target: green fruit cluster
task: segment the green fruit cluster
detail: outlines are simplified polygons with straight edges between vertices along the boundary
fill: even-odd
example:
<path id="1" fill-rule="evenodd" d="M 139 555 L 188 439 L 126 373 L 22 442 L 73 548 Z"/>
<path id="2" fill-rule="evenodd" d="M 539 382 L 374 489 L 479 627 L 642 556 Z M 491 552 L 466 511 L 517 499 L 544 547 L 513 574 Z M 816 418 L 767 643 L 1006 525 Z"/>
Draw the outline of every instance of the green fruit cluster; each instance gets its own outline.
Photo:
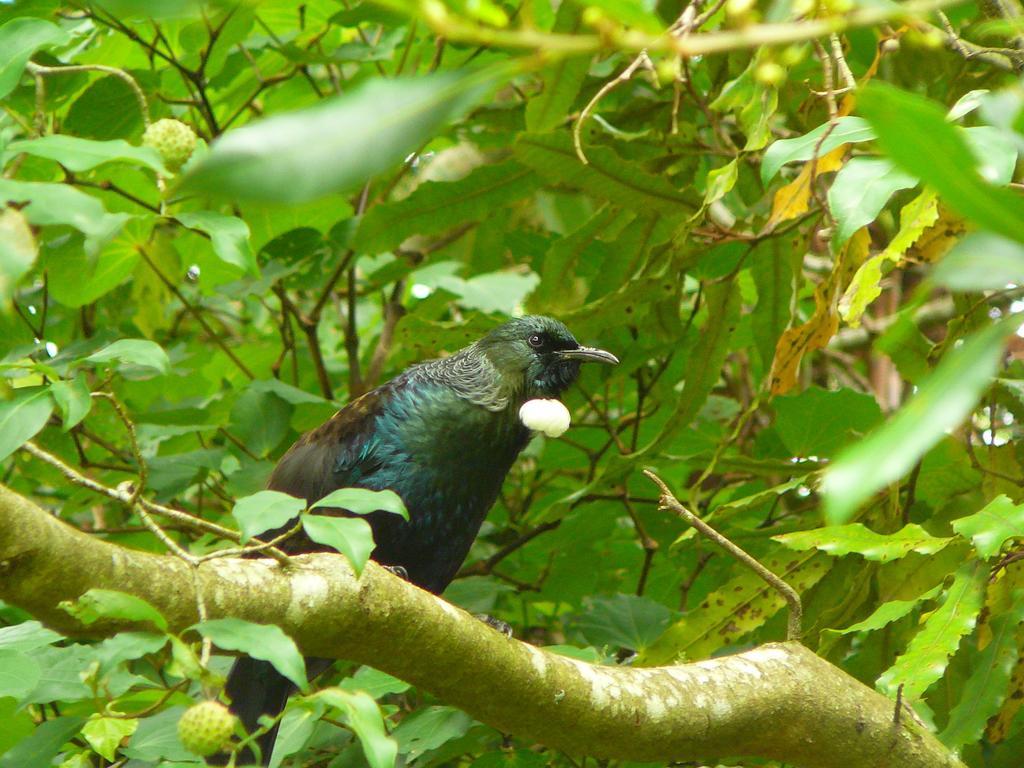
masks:
<path id="1" fill-rule="evenodd" d="M 148 126 L 142 138 L 143 145 L 152 147 L 159 152 L 167 169 L 175 173 L 190 158 L 196 146 L 197 136 L 191 127 L 177 120 L 169 118 L 165 118 L 157 121 Z"/>
<path id="2" fill-rule="evenodd" d="M 195 754 L 205 757 L 216 753 L 227 743 L 234 731 L 236 718 L 225 706 L 216 701 L 205 701 L 191 707 L 184 712 L 179 720 L 177 729 L 179 738 L 184 747 Z"/>

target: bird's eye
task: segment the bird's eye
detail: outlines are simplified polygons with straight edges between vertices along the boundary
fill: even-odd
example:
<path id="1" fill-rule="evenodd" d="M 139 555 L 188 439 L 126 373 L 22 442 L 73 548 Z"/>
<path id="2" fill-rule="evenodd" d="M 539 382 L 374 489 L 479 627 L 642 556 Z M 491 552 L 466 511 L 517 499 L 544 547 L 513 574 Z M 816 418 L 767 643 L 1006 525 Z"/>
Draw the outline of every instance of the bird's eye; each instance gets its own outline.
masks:
<path id="1" fill-rule="evenodd" d="M 534 334 L 529 337 L 528 342 L 532 347 L 536 348 L 540 348 L 543 344 L 543 339 L 541 335 L 537 334 Z"/>

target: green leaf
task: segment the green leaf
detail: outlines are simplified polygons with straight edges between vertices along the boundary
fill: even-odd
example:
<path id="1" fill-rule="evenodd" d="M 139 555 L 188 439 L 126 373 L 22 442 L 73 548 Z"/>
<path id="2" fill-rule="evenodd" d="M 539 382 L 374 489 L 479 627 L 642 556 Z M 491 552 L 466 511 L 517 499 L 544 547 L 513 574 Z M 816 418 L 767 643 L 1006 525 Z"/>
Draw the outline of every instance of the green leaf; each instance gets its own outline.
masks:
<path id="1" fill-rule="evenodd" d="M 918 392 L 885 424 L 859 443 L 842 452 L 826 471 L 820 488 L 825 498 L 825 517 L 833 525 L 849 519 L 860 504 L 881 488 L 899 479 L 948 431 L 958 426 L 970 413 L 998 370 L 1002 358 L 1004 338 L 1013 330 L 1005 324 L 993 324 L 971 336 L 959 347 L 948 352 L 934 371 L 921 385 Z"/>
<path id="2" fill-rule="evenodd" d="M 170 362 L 167 354 L 160 345 L 150 340 L 138 339 L 121 339 L 110 344 L 85 358 L 85 362 L 98 363 L 116 362 L 139 368 L 149 369 L 165 375 L 169 369 Z"/>
<path id="3" fill-rule="evenodd" d="M 79 732 L 86 719 L 81 716 L 63 716 L 42 723 L 36 727 L 31 736 L 23 740 L 0 756 L 0 768 L 52 768 L 53 762 L 62 746 Z"/>
<path id="4" fill-rule="evenodd" d="M 917 178 L 894 167 L 889 160 L 881 158 L 854 157 L 837 174 L 828 193 L 829 208 L 836 220 L 835 244 L 839 245 L 847 240 L 860 228 L 874 221 L 895 191 L 915 186 L 918 182 Z"/>
<path id="5" fill-rule="evenodd" d="M 143 718 L 130 740 L 128 745 L 121 750 L 123 755 L 133 760 L 138 760 L 151 765 L 160 765 L 164 768 L 169 768 L 165 761 L 195 761 L 195 755 L 184 748 L 177 735 L 177 724 L 186 707 L 181 706 L 176 706 L 149 717 Z"/>
<path id="6" fill-rule="evenodd" d="M 226 263 L 236 267 L 246 273 L 255 275 L 259 273 L 257 261 L 249 245 L 249 227 L 243 219 L 211 211 L 194 211 L 176 214 L 175 218 L 186 227 L 204 232 L 210 236 L 214 251 L 219 258 Z"/>
<path id="7" fill-rule="evenodd" d="M 69 307 L 80 307 L 91 303 L 112 290 L 129 278 L 140 262 L 140 250 L 148 248 L 153 223 L 151 219 L 134 219 L 126 224 L 121 232 L 100 248 L 99 252 L 93 256 L 86 252 L 89 242 L 88 238 L 83 250 L 81 238 L 67 238 L 44 250 L 43 266 L 47 269 L 51 294 L 59 302 Z"/>
<path id="8" fill-rule="evenodd" d="M 135 718 L 121 718 L 94 716 L 82 727 L 81 734 L 93 749 L 97 753 L 109 761 L 113 761 L 122 741 L 133 734 L 139 725 L 139 720 Z"/>
<path id="9" fill-rule="evenodd" d="M 293 406 L 271 391 L 259 391 L 249 386 L 236 400 L 231 411 L 231 426 L 236 438 L 242 442 L 250 452 L 260 457 L 264 457 L 278 445 L 288 432 L 290 420 L 294 410 Z"/>
<path id="10" fill-rule="evenodd" d="M 538 134 L 519 134 L 513 150 L 517 159 L 551 182 L 576 187 L 600 200 L 607 200 L 628 209 L 642 213 L 656 212 L 666 216 L 681 218 L 688 216 L 697 209 L 696 200 L 692 193 L 679 191 L 663 177 L 650 175 L 627 162 L 605 147 L 591 147 L 587 149 L 588 164 L 581 163 L 574 150 L 571 138 L 564 133 Z"/>
<path id="11" fill-rule="evenodd" d="M 112 669 L 122 662 L 137 659 L 150 654 L 156 653 L 166 645 L 169 639 L 168 635 L 149 632 L 142 632 L 122 631 L 94 647 L 96 652 L 96 658 L 100 663 L 101 672 L 106 672 Z"/>
<path id="12" fill-rule="evenodd" d="M 303 528 L 311 540 L 331 547 L 345 555 L 357 576 L 361 574 L 374 548 L 374 542 L 371 528 L 365 520 L 353 518 L 332 517 L 308 514 L 303 517 Z"/>
<path id="13" fill-rule="evenodd" d="M 361 87 L 303 110 L 267 118 L 229 132 L 214 142 L 208 155 L 190 169 L 181 182 L 182 190 L 205 192 L 237 200 L 299 202 L 350 189 L 399 162 L 486 95 L 495 76 L 484 71 L 467 75 L 435 74 L 417 78 L 373 79 Z"/>
<path id="14" fill-rule="evenodd" d="M 243 544 L 252 537 L 269 530 L 280 528 L 296 518 L 306 507 L 305 501 L 278 491 L 263 490 L 248 496 L 237 499 L 231 513 L 239 525 Z"/>
<path id="15" fill-rule="evenodd" d="M 363 691 L 375 699 L 391 693 L 403 693 L 411 688 L 411 685 L 395 677 L 370 667 L 362 666 L 354 674 L 342 680 L 339 687 L 350 692 Z"/>
<path id="16" fill-rule="evenodd" d="M 846 389 L 831 391 L 815 387 L 810 387 L 799 394 L 774 398 L 772 405 L 776 413 L 775 428 L 784 445 L 794 457 L 832 456 L 855 436 L 862 435 L 882 421 L 882 412 L 873 396 Z"/>
<path id="17" fill-rule="evenodd" d="M 33 658 L 22 651 L 8 648 L 0 648 L 0 697 L 11 697 L 19 699 L 34 689 L 38 683 L 40 676 L 40 669 L 37 663 Z"/>
<path id="18" fill-rule="evenodd" d="M 739 321 L 741 296 L 735 281 L 730 279 L 708 283 L 705 287 L 705 301 L 708 308 L 708 316 L 692 351 L 683 389 L 675 404 L 675 409 L 651 446 L 645 448 L 644 452 L 658 449 L 668 442 L 677 431 L 688 426 L 707 400 L 708 396 L 720 377 L 723 365 L 730 349 L 730 343 Z"/>
<path id="19" fill-rule="evenodd" d="M 86 171 L 108 162 L 125 162 L 146 167 L 163 175 L 170 175 L 156 149 L 147 146 L 141 147 L 134 146 L 121 139 L 106 141 L 98 141 L 66 135 L 51 135 L 13 142 L 6 147 L 5 158 L 21 153 L 54 160 L 69 170 L 76 172 Z"/>
<path id="20" fill-rule="evenodd" d="M 46 388 L 33 388 L 29 390 L 21 390 L 12 400 L 0 403 L 0 460 L 5 459 L 38 433 L 46 425 L 54 406 L 52 397 Z"/>
<path id="21" fill-rule="evenodd" d="M 877 681 L 876 688 L 893 698 L 900 685 L 904 686 L 904 698 L 916 700 L 943 675 L 950 657 L 955 653 L 963 637 L 973 630 L 983 603 L 987 569 L 979 560 L 963 564 L 957 572 L 941 606 L 932 613 L 910 643 L 906 651 Z"/>
<path id="22" fill-rule="evenodd" d="M 17 85 L 28 61 L 35 52 L 41 48 L 62 44 L 67 38 L 67 33 L 51 22 L 36 18 L 13 18 L 0 28 L 0 99 L 6 97 Z"/>
<path id="23" fill-rule="evenodd" d="M 464 735 L 474 722 L 468 715 L 454 707 L 442 706 L 424 707 L 404 718 L 394 731 L 393 736 L 398 742 L 399 751 L 408 756 L 408 763 L 420 756 Z"/>
<path id="24" fill-rule="evenodd" d="M 62 124 L 62 130 L 78 136 L 96 140 L 127 139 L 141 139 L 144 127 L 139 103 L 136 95 L 128 84 L 118 76 L 110 75 L 95 80 L 73 101 Z"/>
<path id="25" fill-rule="evenodd" d="M 818 147 L 818 143 L 830 124 L 823 124 L 801 137 L 776 141 L 765 150 L 761 165 L 761 177 L 764 184 L 772 179 L 783 165 L 791 162 L 808 161 L 814 156 L 816 147 L 818 158 L 843 144 L 867 141 L 875 138 L 875 132 L 862 117 L 846 116 L 838 119 L 834 128 Z"/>
<path id="26" fill-rule="evenodd" d="M 62 601 L 59 606 L 83 624 L 89 625 L 103 619 L 125 620 L 135 622 L 148 622 L 164 632 L 169 628 L 166 619 L 153 605 L 139 597 L 119 591 L 94 588 L 89 590 L 74 601 Z"/>
<path id="27" fill-rule="evenodd" d="M 991 637 L 987 645 L 971 660 L 972 671 L 960 694 L 960 700 L 950 712 L 947 726 L 939 735 L 939 739 L 950 748 L 957 748 L 963 745 L 979 743 L 990 718 L 998 712 L 1007 697 L 1012 670 L 1018 659 L 1017 640 L 1019 626 L 1024 620 L 1024 600 L 1019 593 L 1011 609 L 991 619 Z"/>
<path id="28" fill-rule="evenodd" d="M 1014 137 L 1009 132 L 990 126 L 977 126 L 963 129 L 965 139 L 978 164 L 979 173 L 987 182 L 1000 186 L 1007 185 L 1012 181 L 1018 158 L 1017 146 Z"/>
<path id="29" fill-rule="evenodd" d="M 1010 284 L 1018 283 L 1024 273 L 1024 246 L 1017 242 L 988 232 L 975 232 L 969 234 L 954 246 L 936 267 L 933 273 L 934 282 L 950 290 L 963 292 L 1005 289 Z"/>
<path id="30" fill-rule="evenodd" d="M 0 649 L 27 651 L 53 644 L 64 637 L 58 633 L 45 627 L 39 621 L 31 620 L 22 623 L 0 629 Z"/>
<path id="31" fill-rule="evenodd" d="M 999 495 L 976 513 L 953 521 L 952 526 L 957 533 L 971 539 L 974 547 L 982 559 L 989 559 L 999 553 L 1004 542 L 1012 538 L 1024 538 L 1024 504 L 1014 504 L 1006 495 Z"/>
<path id="32" fill-rule="evenodd" d="M 221 649 L 239 651 L 257 659 L 268 661 L 284 676 L 290 680 L 302 691 L 306 691 L 308 687 L 305 663 L 293 640 L 285 634 L 281 628 L 275 625 L 263 625 L 234 618 L 211 619 L 197 624 L 193 628 Z"/>
<path id="33" fill-rule="evenodd" d="M 738 159 L 734 159 L 721 167 L 708 172 L 706 187 L 703 204 L 708 205 L 720 199 L 734 188 L 738 178 L 739 168 Z"/>
<path id="34" fill-rule="evenodd" d="M 64 224 L 79 230 L 86 235 L 86 249 L 89 254 L 95 253 L 102 243 L 114 237 L 131 215 L 123 213 L 108 213 L 99 200 L 69 185 L 37 182 L 26 182 L 0 178 L 0 204 L 26 204 L 22 211 L 29 222 L 36 225 Z"/>
<path id="35" fill-rule="evenodd" d="M 466 221 L 480 221 L 510 202 L 526 197 L 540 187 L 540 181 L 532 171 L 513 161 L 507 161 L 497 165 L 484 166 L 475 170 L 463 179 L 451 182 L 427 182 L 421 185 L 405 199 L 374 206 L 360 223 L 353 244 L 359 252 L 376 253 L 392 250 L 413 234 L 427 235 L 448 230 Z"/>
<path id="36" fill-rule="evenodd" d="M 935 554 L 955 539 L 933 537 L 917 524 L 908 524 L 893 534 L 879 534 L 858 523 L 839 526 L 833 526 L 775 536 L 772 538 L 788 548 L 801 551 L 815 548 L 834 556 L 856 553 L 868 560 L 884 562 L 903 557 L 912 552 L 923 554 Z"/>
<path id="37" fill-rule="evenodd" d="M 531 132 L 546 132 L 558 127 L 565 119 L 577 96 L 589 70 L 591 56 L 563 56 L 543 69 L 541 73 L 542 85 L 541 93 L 531 98 L 527 104 L 525 114 L 526 129 Z M 578 33 L 582 30 L 581 12 L 575 3 L 563 3 L 559 6 L 553 32 Z"/>
<path id="38" fill-rule="evenodd" d="M 825 654 L 839 636 L 857 632 L 871 632 L 882 628 L 909 615 L 918 605 L 937 596 L 941 589 L 939 585 L 914 598 L 906 600 L 894 600 L 883 603 L 865 619 L 843 629 L 826 629 L 822 630 L 820 653 Z"/>
<path id="39" fill-rule="evenodd" d="M 38 254 L 38 245 L 25 217 L 19 210 L 11 208 L 0 211 L 0 311 L 5 307 L 9 299 L 13 296 L 16 285 L 32 267 Z"/>
<path id="40" fill-rule="evenodd" d="M 898 165 L 932 185 L 953 209 L 984 228 L 1024 243 L 1024 202 L 1013 192 L 986 182 L 980 174 L 976 160 L 961 129 L 946 121 L 944 110 L 932 100 L 874 81 L 858 93 L 858 107 L 877 132 L 879 145 Z"/>
<path id="41" fill-rule="evenodd" d="M 50 383 L 50 391 L 57 406 L 61 413 L 63 431 L 67 432 L 81 421 L 91 411 L 92 401 L 90 390 L 84 375 L 80 373 L 71 380 L 58 380 Z"/>
<path id="42" fill-rule="evenodd" d="M 325 701 L 329 705 L 342 711 L 349 726 L 359 739 L 365 756 L 371 768 L 394 768 L 399 745 L 389 737 L 385 728 L 383 716 L 377 702 L 363 691 L 350 691 L 337 687 L 326 689 L 318 693 L 315 698 Z"/>
<path id="43" fill-rule="evenodd" d="M 360 488 L 342 488 L 334 491 L 311 505 L 311 509 L 325 507 L 343 509 L 356 514 L 363 515 L 378 511 L 384 511 L 396 514 L 407 520 L 409 519 L 408 512 L 402 500 L 395 492 L 390 490 L 376 491 Z"/>
<path id="44" fill-rule="evenodd" d="M 587 610 L 575 623 L 590 644 L 596 646 L 609 645 L 641 651 L 655 641 L 667 628 L 673 620 L 673 612 L 662 604 L 649 598 L 623 594 L 618 594 L 610 598 L 592 598 L 587 600 Z"/>

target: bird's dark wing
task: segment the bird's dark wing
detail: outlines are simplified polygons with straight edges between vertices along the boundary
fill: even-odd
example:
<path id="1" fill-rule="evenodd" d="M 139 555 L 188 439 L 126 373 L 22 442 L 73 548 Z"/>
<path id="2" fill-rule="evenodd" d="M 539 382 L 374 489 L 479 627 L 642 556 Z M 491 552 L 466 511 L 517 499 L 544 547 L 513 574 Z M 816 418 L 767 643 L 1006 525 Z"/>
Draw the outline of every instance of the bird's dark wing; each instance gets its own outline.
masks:
<path id="1" fill-rule="evenodd" d="M 379 445 L 376 424 L 389 393 L 386 385 L 362 395 L 336 413 L 329 421 L 300 438 L 279 461 L 268 482 L 268 488 L 306 499 L 308 503 L 313 503 L 337 488 L 355 486 L 373 474 L 380 466 Z"/>

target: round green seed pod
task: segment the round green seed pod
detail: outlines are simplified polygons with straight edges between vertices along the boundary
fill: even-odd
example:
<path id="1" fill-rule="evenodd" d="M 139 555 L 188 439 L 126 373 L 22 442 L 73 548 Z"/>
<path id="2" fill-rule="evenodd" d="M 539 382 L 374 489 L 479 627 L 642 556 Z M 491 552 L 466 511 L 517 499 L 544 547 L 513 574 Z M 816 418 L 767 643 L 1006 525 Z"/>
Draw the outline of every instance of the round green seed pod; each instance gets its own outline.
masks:
<path id="1" fill-rule="evenodd" d="M 179 720 L 177 728 L 179 738 L 183 746 L 191 752 L 204 757 L 216 753 L 228 742 L 234 731 L 236 718 L 225 706 L 216 701 L 205 701 L 191 707 L 184 712 Z"/>
<path id="2" fill-rule="evenodd" d="M 197 136 L 191 127 L 175 119 L 165 118 L 152 123 L 146 130 L 143 136 L 142 142 L 144 146 L 150 146 L 159 152 L 167 169 L 175 173 L 190 158 L 196 146 Z"/>

